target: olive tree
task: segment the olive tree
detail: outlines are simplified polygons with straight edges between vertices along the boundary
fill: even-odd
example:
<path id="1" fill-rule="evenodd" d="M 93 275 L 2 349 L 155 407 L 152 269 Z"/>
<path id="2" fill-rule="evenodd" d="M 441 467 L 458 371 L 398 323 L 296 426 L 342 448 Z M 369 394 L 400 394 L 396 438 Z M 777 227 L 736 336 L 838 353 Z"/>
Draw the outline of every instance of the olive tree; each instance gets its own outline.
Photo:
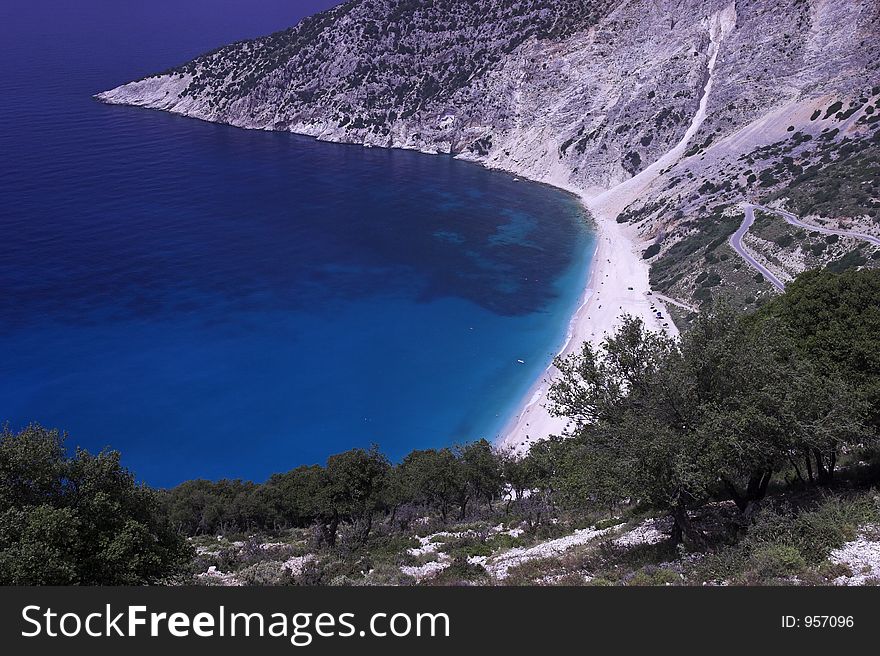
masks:
<path id="1" fill-rule="evenodd" d="M 833 431 L 847 406 L 831 406 L 815 390 L 816 372 L 797 353 L 784 327 L 767 321 L 757 329 L 724 307 L 702 314 L 679 341 L 646 330 L 641 321 L 627 316 L 618 331 L 597 348 L 586 344 L 581 352 L 558 360 L 559 377 L 550 390 L 554 412 L 574 419 L 574 434 L 586 448 L 585 456 L 598 455 L 601 462 L 613 463 L 614 493 L 642 500 L 669 511 L 675 522 L 676 534 L 697 547 L 703 545 L 702 536 L 692 526 L 688 512 L 722 490 L 731 497 L 747 517 L 766 494 L 771 479 L 790 459 L 792 453 L 824 430 Z"/>
<path id="2" fill-rule="evenodd" d="M 330 547 L 336 544 L 338 526 L 342 520 L 352 523 L 358 546 L 366 542 L 376 513 L 385 507 L 391 465 L 375 445 L 368 450 L 355 449 L 329 457 L 325 469 L 325 480 L 316 497 L 317 511 L 321 518 L 323 534 Z"/>
<path id="3" fill-rule="evenodd" d="M 774 321 L 785 327 L 799 356 L 813 366 L 816 376 L 814 383 L 816 397 L 824 402 L 812 418 L 815 424 L 814 439 L 804 444 L 800 455 L 808 480 L 823 483 L 832 481 L 838 457 L 842 448 L 874 441 L 880 428 L 880 270 L 851 270 L 838 274 L 827 271 L 808 271 L 786 287 L 786 292 L 761 308 L 754 318 L 757 328 Z"/>

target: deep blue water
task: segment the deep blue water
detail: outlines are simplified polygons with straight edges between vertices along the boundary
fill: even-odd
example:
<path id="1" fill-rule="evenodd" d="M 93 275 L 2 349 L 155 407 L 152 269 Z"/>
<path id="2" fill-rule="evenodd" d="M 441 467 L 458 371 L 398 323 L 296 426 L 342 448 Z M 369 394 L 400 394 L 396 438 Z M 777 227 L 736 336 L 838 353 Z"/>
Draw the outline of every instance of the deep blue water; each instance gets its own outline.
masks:
<path id="1" fill-rule="evenodd" d="M 446 157 L 320 143 L 294 135 L 245 131 L 145 110 L 100 105 L 90 95 L 135 77 L 171 66 L 219 44 L 285 27 L 326 2 L 184 0 L 126 3 L 104 0 L 38 1 L 0 7 L 0 396 L 0 419 L 19 427 L 33 420 L 70 431 L 70 446 L 117 449 L 139 478 L 160 486 L 195 477 L 260 479 L 303 463 L 321 462 L 331 453 L 376 442 L 394 459 L 411 450 L 494 436 L 562 340 L 586 273 L 591 238 L 574 197 Z"/>

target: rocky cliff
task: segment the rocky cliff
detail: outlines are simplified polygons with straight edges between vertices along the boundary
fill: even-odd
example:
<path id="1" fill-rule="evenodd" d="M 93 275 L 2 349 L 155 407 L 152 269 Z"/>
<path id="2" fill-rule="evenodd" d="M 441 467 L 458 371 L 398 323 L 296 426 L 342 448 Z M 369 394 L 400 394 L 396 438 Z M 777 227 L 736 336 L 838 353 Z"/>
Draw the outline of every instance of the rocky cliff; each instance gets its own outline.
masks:
<path id="1" fill-rule="evenodd" d="M 876 229 L 880 194 L 877 176 L 862 173 L 880 162 L 880 1 L 860 0 L 352 0 L 282 32 L 225 46 L 179 67 L 99 94 L 104 102 L 149 107 L 246 128 L 287 130 L 327 140 L 446 153 L 596 196 L 608 189 L 626 188 L 611 205 L 610 218 L 632 223 L 641 239 L 656 244 L 649 252 L 654 287 L 681 298 L 703 302 L 724 288 L 750 305 L 773 290 L 743 269 L 724 241 L 736 229 L 742 199 L 775 200 L 822 219 L 862 222 Z M 827 188 L 845 174 L 861 200 L 829 203 Z M 776 246 L 782 262 L 803 262 L 792 252 L 815 247 L 801 241 Z M 865 266 L 878 262 L 869 248 L 853 261 Z M 796 197 L 809 184 L 825 202 Z M 818 253 L 820 266 L 831 258 Z"/>

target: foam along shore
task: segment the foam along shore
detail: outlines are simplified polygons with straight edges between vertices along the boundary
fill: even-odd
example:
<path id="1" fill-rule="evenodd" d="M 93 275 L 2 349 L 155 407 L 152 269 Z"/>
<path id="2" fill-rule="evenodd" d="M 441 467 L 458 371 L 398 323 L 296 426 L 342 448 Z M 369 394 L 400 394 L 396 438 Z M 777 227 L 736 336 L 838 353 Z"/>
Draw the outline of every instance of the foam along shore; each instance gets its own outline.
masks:
<path id="1" fill-rule="evenodd" d="M 646 246 L 630 225 L 617 223 L 616 218 L 629 204 L 648 191 L 663 169 L 673 164 L 681 158 L 691 138 L 705 117 L 705 105 L 711 85 L 712 59 L 710 63 L 710 76 L 703 99 L 690 127 L 677 145 L 662 157 L 637 175 L 610 189 L 593 193 L 577 188 L 563 180 L 541 180 L 578 196 L 594 220 L 597 236 L 587 284 L 577 309 L 570 321 L 565 341 L 559 354 L 564 356 L 580 350 L 585 341 L 597 346 L 619 326 L 623 316 L 628 315 L 641 319 L 648 329 L 677 336 L 678 332 L 663 302 L 651 292 L 649 281 L 649 265 L 641 256 Z M 552 416 L 548 410 L 550 385 L 558 372 L 552 363 L 534 384 L 515 414 L 495 441 L 497 446 L 523 454 L 533 444 L 554 435 L 563 435 L 568 425 L 565 419 Z"/>

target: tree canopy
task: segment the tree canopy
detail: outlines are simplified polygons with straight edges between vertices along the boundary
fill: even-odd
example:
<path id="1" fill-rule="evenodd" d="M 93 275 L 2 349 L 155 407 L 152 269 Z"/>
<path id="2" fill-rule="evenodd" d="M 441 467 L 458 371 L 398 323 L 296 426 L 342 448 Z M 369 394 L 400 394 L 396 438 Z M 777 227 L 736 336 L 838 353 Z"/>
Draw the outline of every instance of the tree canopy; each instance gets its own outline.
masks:
<path id="1" fill-rule="evenodd" d="M 157 492 L 136 483 L 131 473 L 121 466 L 118 452 L 103 452 L 95 456 L 81 449 L 69 457 L 61 433 L 33 425 L 15 434 L 5 427 L 0 435 L 0 583 L 16 585 L 133 585 L 154 583 L 177 573 L 189 562 L 190 550 L 184 539 L 172 529 L 159 509 Z"/>
<path id="2" fill-rule="evenodd" d="M 572 436 L 584 459 L 609 465 L 578 485 L 583 495 L 607 496 L 609 489 L 621 496 L 642 499 L 673 514 L 679 532 L 696 543 L 700 540 L 689 525 L 688 510 L 722 494 L 731 497 L 747 516 L 765 495 L 772 476 L 789 465 L 806 480 L 831 481 L 840 450 L 876 440 L 877 353 L 880 339 L 880 285 L 877 272 L 865 271 L 837 275 L 826 272 L 803 276 L 783 295 L 755 315 L 740 316 L 723 306 L 701 314 L 679 341 L 646 330 L 639 320 L 625 317 L 619 330 L 598 348 L 586 343 L 580 352 L 556 360 L 560 374 L 550 390 L 554 413 L 576 420 Z M 567 465 L 562 481 L 576 481 L 582 462 Z"/>

